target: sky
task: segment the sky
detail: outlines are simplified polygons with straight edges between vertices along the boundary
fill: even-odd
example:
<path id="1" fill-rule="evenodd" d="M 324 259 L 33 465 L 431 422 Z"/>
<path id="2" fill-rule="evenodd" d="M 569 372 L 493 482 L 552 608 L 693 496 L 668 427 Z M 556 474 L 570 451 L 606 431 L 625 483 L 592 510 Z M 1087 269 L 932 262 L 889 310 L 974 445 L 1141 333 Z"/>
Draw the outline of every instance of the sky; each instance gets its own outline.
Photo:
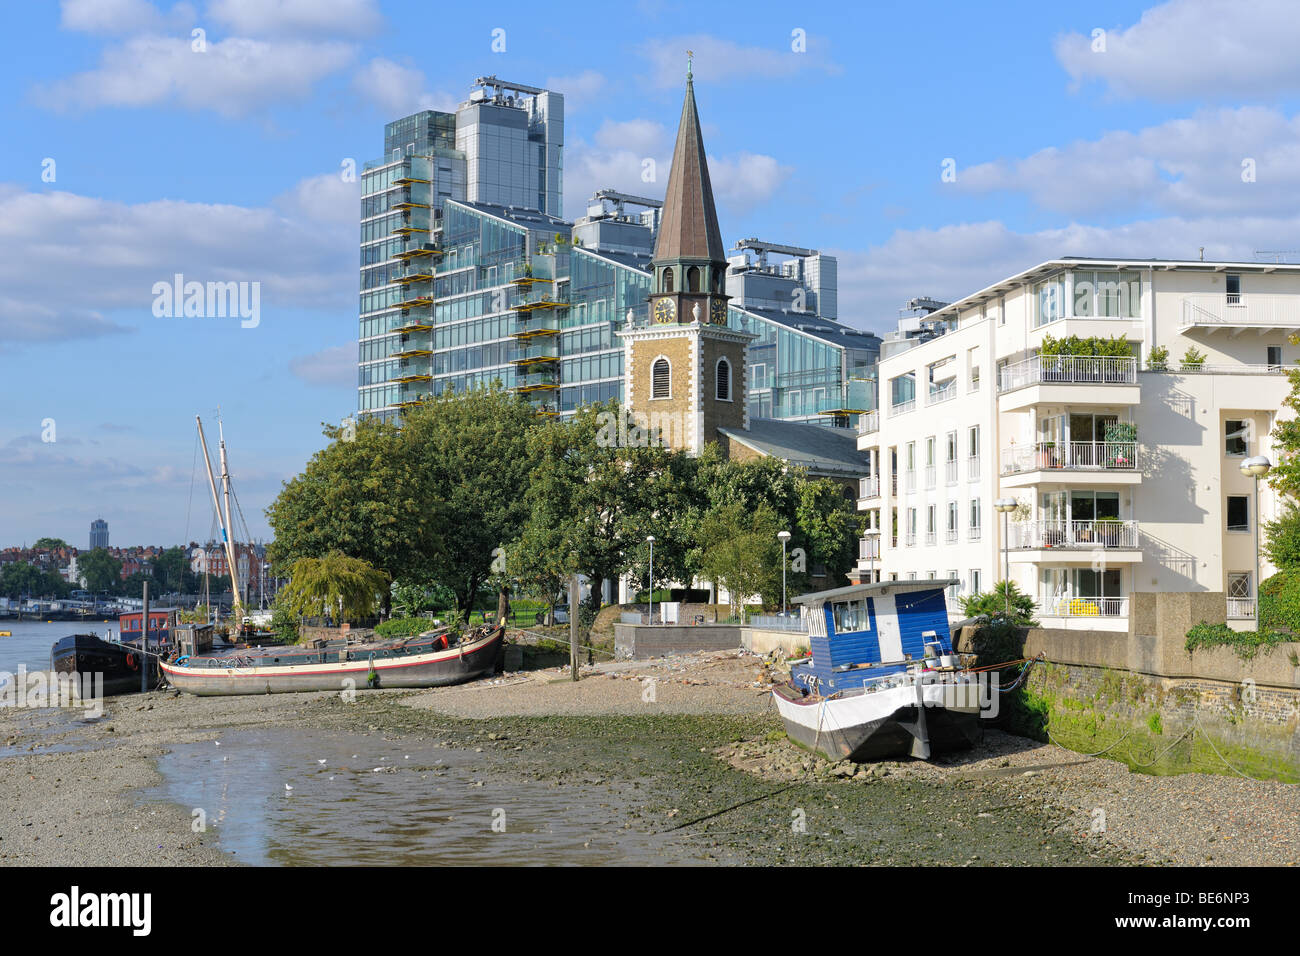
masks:
<path id="1" fill-rule="evenodd" d="M 48 0 L 8 6 L 0 51 L 0 548 L 54 535 L 85 548 L 92 519 L 106 518 L 114 546 L 206 539 L 214 528 L 193 418 L 202 415 L 215 456 L 216 409 L 221 408 L 238 502 L 253 537 L 270 538 L 263 509 L 324 443 L 320 423 L 337 423 L 355 409 L 359 184 L 347 173 L 381 154 L 383 123 L 422 108 L 455 108 L 482 74 L 566 94 L 565 212 L 572 219 L 600 187 L 663 195 L 689 49 L 724 241 L 754 236 L 838 255 L 842 322 L 883 333 L 910 296 L 953 300 L 1049 258 L 1075 255 L 1251 259 L 1261 250 L 1297 253 L 1300 185 L 1300 20 L 1289 0 L 971 4 L 939 2 L 832 4 L 662 2 L 441 4 L 392 0 Z M 156 284 L 185 281 L 257 283 L 258 319 L 158 314 Z M 641 180 L 646 157 L 662 172 L 654 183 Z"/>

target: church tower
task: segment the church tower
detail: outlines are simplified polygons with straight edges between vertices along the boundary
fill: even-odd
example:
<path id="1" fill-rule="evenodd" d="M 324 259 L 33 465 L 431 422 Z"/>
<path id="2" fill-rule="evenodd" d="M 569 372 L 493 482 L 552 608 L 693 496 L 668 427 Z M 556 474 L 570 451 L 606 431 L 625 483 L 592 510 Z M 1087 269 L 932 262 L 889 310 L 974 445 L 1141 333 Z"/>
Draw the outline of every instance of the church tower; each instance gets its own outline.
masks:
<path id="1" fill-rule="evenodd" d="M 709 441 L 718 441 L 717 428 L 748 429 L 746 350 L 754 335 L 727 327 L 726 264 L 689 68 L 685 96 L 653 260 L 653 281 L 649 304 L 650 320 L 646 328 L 629 328 L 619 333 L 625 344 L 625 401 L 630 410 L 659 430 L 666 444 L 698 454 Z"/>

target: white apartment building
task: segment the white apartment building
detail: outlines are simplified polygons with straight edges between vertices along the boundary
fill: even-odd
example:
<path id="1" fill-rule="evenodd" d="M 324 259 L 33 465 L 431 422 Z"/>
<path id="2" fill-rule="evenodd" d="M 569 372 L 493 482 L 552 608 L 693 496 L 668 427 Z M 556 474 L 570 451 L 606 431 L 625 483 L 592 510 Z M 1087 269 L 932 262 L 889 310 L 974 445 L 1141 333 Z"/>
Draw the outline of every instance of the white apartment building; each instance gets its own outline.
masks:
<path id="1" fill-rule="evenodd" d="M 959 578 L 961 594 L 991 589 L 1005 574 L 1036 599 L 1044 626 L 1125 630 L 1132 592 L 1223 591 L 1230 624 L 1252 628 L 1256 583 L 1256 486 L 1239 471 L 1244 458 L 1262 453 L 1277 461 L 1270 437 L 1289 385 L 1283 368 L 1300 359 L 1287 337 L 1300 329 L 1300 264 L 1065 258 L 1043 263 L 953 303 L 929 317 L 957 322 L 951 332 L 880 359 L 878 411 L 862 417 L 857 446 L 869 456 L 870 474 L 860 482 L 859 508 L 870 516 L 856 573 L 859 580 Z M 1040 356 L 1044 339 L 1074 336 L 1127 339 L 1132 357 Z M 1275 497 L 1261 480 L 1258 509 L 1267 521 L 1274 516 Z M 1168 349 L 1167 370 L 1151 369 L 1152 349 Z M 1017 509 L 1004 517 L 993 508 L 999 498 L 1016 498 Z M 1181 364 L 1189 346 L 1206 356 L 1198 368 Z"/>

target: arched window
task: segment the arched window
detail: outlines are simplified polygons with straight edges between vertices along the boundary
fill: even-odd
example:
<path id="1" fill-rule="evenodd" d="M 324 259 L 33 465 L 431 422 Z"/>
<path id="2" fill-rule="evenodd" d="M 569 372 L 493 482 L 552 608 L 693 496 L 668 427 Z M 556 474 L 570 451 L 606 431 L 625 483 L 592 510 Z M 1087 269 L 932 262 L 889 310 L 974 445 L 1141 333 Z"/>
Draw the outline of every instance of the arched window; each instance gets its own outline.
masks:
<path id="1" fill-rule="evenodd" d="M 720 282 L 721 278 L 721 270 L 715 266 L 712 270 L 711 287 L 711 291 L 715 293 L 721 292 L 721 286 Z"/>
<path id="2" fill-rule="evenodd" d="M 687 277 L 689 292 L 700 292 L 700 271 L 698 266 L 693 266 L 688 269 Z"/>
<path id="3" fill-rule="evenodd" d="M 715 373 L 716 391 L 716 400 L 731 401 L 731 367 L 727 358 L 723 357 L 718 360 Z"/>
<path id="4" fill-rule="evenodd" d="M 665 357 L 659 357 L 652 363 L 651 386 L 651 399 L 666 399 L 671 397 L 671 366 L 669 360 Z"/>
<path id="5" fill-rule="evenodd" d="M 663 270 L 662 281 L 662 292 L 671 294 L 674 290 L 674 275 L 671 267 L 668 267 Z"/>

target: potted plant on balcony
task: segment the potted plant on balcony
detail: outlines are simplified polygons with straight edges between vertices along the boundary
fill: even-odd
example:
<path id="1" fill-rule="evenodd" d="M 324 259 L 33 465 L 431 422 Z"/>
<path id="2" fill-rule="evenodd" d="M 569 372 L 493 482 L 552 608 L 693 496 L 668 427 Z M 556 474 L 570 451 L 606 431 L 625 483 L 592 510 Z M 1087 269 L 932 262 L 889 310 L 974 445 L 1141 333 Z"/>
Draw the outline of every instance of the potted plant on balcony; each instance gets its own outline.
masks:
<path id="1" fill-rule="evenodd" d="M 1113 469 L 1125 469 L 1132 468 L 1137 435 L 1136 424 L 1129 422 L 1114 422 L 1108 424 L 1104 434 L 1106 467 Z"/>
<path id="2" fill-rule="evenodd" d="M 1167 347 L 1159 346 L 1151 349 L 1148 356 L 1147 367 L 1149 371 L 1167 371 L 1169 351 Z"/>
<path id="3" fill-rule="evenodd" d="M 1181 366 L 1183 371 L 1199 371 L 1205 363 L 1206 355 L 1198 350 L 1194 346 L 1190 346 L 1185 353 L 1181 361 Z"/>

